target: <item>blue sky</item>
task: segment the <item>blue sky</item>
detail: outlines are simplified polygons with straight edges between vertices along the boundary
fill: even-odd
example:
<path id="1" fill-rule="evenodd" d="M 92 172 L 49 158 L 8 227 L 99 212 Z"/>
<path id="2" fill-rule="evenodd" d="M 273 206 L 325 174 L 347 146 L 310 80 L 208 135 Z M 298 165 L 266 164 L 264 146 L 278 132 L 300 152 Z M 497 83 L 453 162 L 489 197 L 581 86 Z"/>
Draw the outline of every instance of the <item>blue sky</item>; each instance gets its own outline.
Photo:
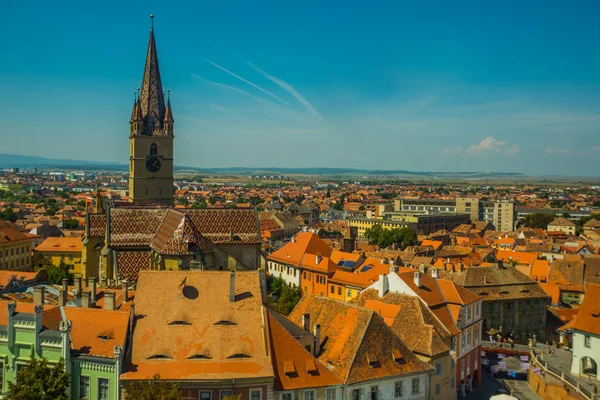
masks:
<path id="1" fill-rule="evenodd" d="M 469 1 L 415 1 L 191 2 L 124 1 L 86 2 L 68 0 L 57 2 L 4 2 L 0 20 L 0 88 L 0 152 L 66 158 L 128 162 L 128 122 L 134 89 L 140 86 L 152 12 L 156 15 L 155 28 L 164 89 L 170 89 L 175 119 L 175 155 L 177 164 L 204 167 L 248 166 L 341 167 L 435 171 L 495 171 L 566 175 L 600 175 L 600 26 L 596 19 L 600 9 L 598 1 L 515 1 L 493 2 Z"/>

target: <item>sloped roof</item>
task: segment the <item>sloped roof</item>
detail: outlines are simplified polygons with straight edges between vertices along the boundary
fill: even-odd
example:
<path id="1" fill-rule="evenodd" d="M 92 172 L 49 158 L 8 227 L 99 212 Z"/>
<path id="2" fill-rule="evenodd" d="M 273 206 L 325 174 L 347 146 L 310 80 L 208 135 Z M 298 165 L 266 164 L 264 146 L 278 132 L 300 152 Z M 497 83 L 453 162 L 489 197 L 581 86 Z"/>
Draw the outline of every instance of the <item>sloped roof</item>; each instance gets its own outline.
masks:
<path id="1" fill-rule="evenodd" d="M 310 232 L 301 232 L 296 235 L 294 242 L 288 242 L 285 246 L 270 254 L 267 258 L 287 264 L 298 266 L 306 264 L 308 261 L 311 265 L 315 265 L 316 255 L 324 257 L 330 257 L 332 250 L 317 234 Z"/>
<path id="2" fill-rule="evenodd" d="M 321 324 L 321 337 L 327 340 L 323 345 L 322 354 L 317 358 L 330 367 L 331 372 L 339 379 L 348 384 L 374 379 L 383 378 L 417 372 L 424 372 L 430 369 L 428 365 L 418 359 L 388 326 L 378 314 L 371 310 L 328 298 L 306 294 L 288 317 L 291 321 L 299 324 L 303 313 L 310 314 L 311 324 Z M 403 363 L 396 363 L 392 354 L 396 351 L 403 355 Z M 376 366 L 371 366 L 368 360 L 376 360 Z"/>
<path id="3" fill-rule="evenodd" d="M 570 326 L 576 330 L 600 335 L 600 285 L 592 283 L 587 285 L 584 299 L 575 318 Z"/>
<path id="4" fill-rule="evenodd" d="M 126 337 L 129 320 L 129 312 L 121 311 L 110 311 L 101 309 L 73 307 L 63 307 L 66 318 L 72 322 L 71 338 L 73 350 L 80 354 L 109 357 L 114 357 L 114 347 L 117 345 L 125 346 Z"/>
<path id="5" fill-rule="evenodd" d="M 230 302 L 230 272 L 212 271 L 142 271 L 139 276 L 135 301 L 136 323 L 131 344 L 131 358 L 126 362 L 122 380 L 144 379 L 157 373 L 161 374 L 161 379 L 174 380 L 230 379 L 274 377 L 266 343 L 264 320 L 266 316 L 263 312 L 260 282 L 258 272 L 235 272 L 235 302 Z"/>
<path id="6" fill-rule="evenodd" d="M 255 211 L 251 209 L 209 209 L 192 209 L 187 211 L 187 213 L 203 236 L 215 244 L 257 244 L 261 243 L 260 229 L 258 219 Z"/>
<path id="7" fill-rule="evenodd" d="M 350 302 L 363 306 L 379 313 L 387 324 L 413 352 L 430 357 L 434 357 L 451 350 L 443 341 L 450 338 L 451 334 L 426 305 L 417 297 L 404 294 L 388 292 L 381 299 L 375 289 L 367 289 Z M 385 311 L 394 311 L 391 315 L 383 315 Z"/>
<path id="8" fill-rule="evenodd" d="M 301 388 L 313 388 L 327 386 L 339 385 L 343 382 L 329 371 L 327 367 L 324 365 L 302 346 L 285 328 L 274 315 L 272 311 L 268 310 L 267 314 L 268 318 L 268 327 L 271 351 L 275 375 L 275 380 L 274 385 L 276 390 L 291 390 Z M 310 364 L 316 366 L 317 373 L 309 373 L 307 368 Z M 292 371 L 286 370 L 291 367 Z"/>
<path id="9" fill-rule="evenodd" d="M 18 230 L 16 226 L 8 221 L 0 220 L 0 245 L 22 242 L 27 241 L 31 241 L 32 239 L 24 233 Z"/>
<path id="10" fill-rule="evenodd" d="M 78 253 L 82 252 L 82 248 L 83 246 L 81 238 L 55 237 L 48 237 L 34 249 L 34 251 L 43 252 L 58 252 L 62 253 L 71 252 Z"/>
<path id="11" fill-rule="evenodd" d="M 189 243 L 198 247 L 203 253 L 208 254 L 213 252 L 211 244 L 199 231 L 189 216 L 186 214 L 173 209 L 170 209 L 164 219 L 157 233 L 150 246 L 155 251 L 160 254 L 169 255 L 186 255 L 190 254 Z"/>

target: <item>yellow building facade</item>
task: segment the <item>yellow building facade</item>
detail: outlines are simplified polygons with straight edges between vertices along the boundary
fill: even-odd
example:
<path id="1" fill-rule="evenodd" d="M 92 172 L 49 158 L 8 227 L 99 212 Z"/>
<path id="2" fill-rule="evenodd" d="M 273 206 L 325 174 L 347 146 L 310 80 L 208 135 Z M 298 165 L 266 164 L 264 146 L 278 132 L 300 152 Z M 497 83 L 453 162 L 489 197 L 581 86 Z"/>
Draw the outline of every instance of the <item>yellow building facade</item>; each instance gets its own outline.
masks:
<path id="1" fill-rule="evenodd" d="M 77 238 L 50 237 L 46 239 L 33 250 L 33 262 L 36 268 L 43 268 L 49 266 L 59 267 L 63 263 L 68 266 L 69 272 L 78 277 L 83 276 L 82 265 L 82 255 L 83 247 L 81 239 Z"/>

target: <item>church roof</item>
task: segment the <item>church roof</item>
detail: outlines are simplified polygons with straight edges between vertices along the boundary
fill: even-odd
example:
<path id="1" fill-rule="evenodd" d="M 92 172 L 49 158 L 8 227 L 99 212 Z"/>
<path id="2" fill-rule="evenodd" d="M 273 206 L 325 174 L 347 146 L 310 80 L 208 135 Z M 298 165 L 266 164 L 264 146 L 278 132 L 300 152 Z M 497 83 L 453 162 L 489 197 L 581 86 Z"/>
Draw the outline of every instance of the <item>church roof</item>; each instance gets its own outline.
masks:
<path id="1" fill-rule="evenodd" d="M 140 102 L 144 125 L 144 134 L 152 136 L 157 129 L 162 130 L 165 113 L 165 107 L 164 96 L 160 74 L 158 58 L 153 28 L 151 29 L 142 83 L 140 98 Z"/>
<path id="2" fill-rule="evenodd" d="M 205 254 L 209 254 L 213 252 L 211 244 L 199 231 L 189 216 L 177 210 L 170 209 L 164 219 L 156 235 L 151 244 L 151 248 L 159 254 L 170 255 L 185 255 L 192 254 L 188 245 L 193 244 Z"/>

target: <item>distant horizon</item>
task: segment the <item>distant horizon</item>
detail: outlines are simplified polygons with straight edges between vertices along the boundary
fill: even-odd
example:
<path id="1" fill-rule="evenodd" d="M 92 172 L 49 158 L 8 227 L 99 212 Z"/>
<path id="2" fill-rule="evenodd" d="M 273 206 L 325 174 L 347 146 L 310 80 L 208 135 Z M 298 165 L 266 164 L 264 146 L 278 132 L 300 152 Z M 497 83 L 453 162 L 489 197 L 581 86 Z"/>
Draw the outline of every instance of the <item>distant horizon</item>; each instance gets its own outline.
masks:
<path id="1" fill-rule="evenodd" d="M 175 123 L 175 163 L 203 168 L 226 168 L 229 164 L 258 168 L 262 165 L 293 165 L 300 169 L 318 165 L 331 169 L 343 164 L 361 170 L 500 171 L 536 176 L 585 176 L 600 170 L 600 53 L 594 51 L 600 38 L 600 26 L 594 17 L 600 13 L 600 4 L 509 0 L 500 4 L 467 0 L 431 4 L 388 0 L 370 6 L 356 2 L 305 2 L 298 4 L 255 2 L 170 4 L 153 0 L 143 2 L 99 3 L 68 0 L 58 3 L 41 3 L 33 7 L 21 2 L 7 2 L 0 34 L 12 38 L 3 45 L 0 67 L 0 152 L 16 151 L 29 156 L 52 154 L 58 158 L 100 160 L 127 164 L 129 152 L 129 123 L 134 91 L 140 87 L 150 28 L 150 13 L 155 14 L 154 24 L 163 88 L 170 91 Z"/>
<path id="2" fill-rule="evenodd" d="M 239 166 L 215 167 L 196 167 L 176 164 L 175 169 L 180 170 L 190 169 L 191 171 L 216 172 L 225 173 L 229 170 L 239 170 L 238 173 L 260 172 L 298 174 L 303 173 L 309 175 L 337 174 L 350 173 L 393 174 L 401 175 L 403 172 L 414 177 L 434 178 L 438 175 L 456 175 L 465 179 L 469 179 L 468 175 L 474 174 L 485 175 L 490 175 L 490 179 L 494 178 L 507 179 L 513 176 L 518 179 L 523 178 L 565 178 L 600 179 L 600 175 L 596 176 L 544 175 L 529 175 L 519 172 L 487 171 L 438 171 L 416 170 L 391 170 L 363 169 L 351 167 L 294 167 L 272 166 L 249 167 Z M 0 153 L 0 157 L 5 156 L 12 156 L 27 159 L 31 158 L 47 160 L 47 164 L 36 165 L 34 161 L 4 162 L 0 159 L 0 169 L 7 169 L 14 167 L 29 169 L 36 167 L 43 169 L 80 169 L 84 170 L 89 166 L 96 170 L 101 170 L 103 166 L 112 167 L 112 170 L 120 171 L 129 169 L 127 163 L 113 162 L 108 162 L 97 160 L 67 159 L 60 159 L 41 156 L 31 156 L 9 153 Z M 314 172 L 306 172 L 310 170 L 322 170 L 322 173 Z M 485 176 L 481 176 L 473 179 L 485 179 Z"/>

